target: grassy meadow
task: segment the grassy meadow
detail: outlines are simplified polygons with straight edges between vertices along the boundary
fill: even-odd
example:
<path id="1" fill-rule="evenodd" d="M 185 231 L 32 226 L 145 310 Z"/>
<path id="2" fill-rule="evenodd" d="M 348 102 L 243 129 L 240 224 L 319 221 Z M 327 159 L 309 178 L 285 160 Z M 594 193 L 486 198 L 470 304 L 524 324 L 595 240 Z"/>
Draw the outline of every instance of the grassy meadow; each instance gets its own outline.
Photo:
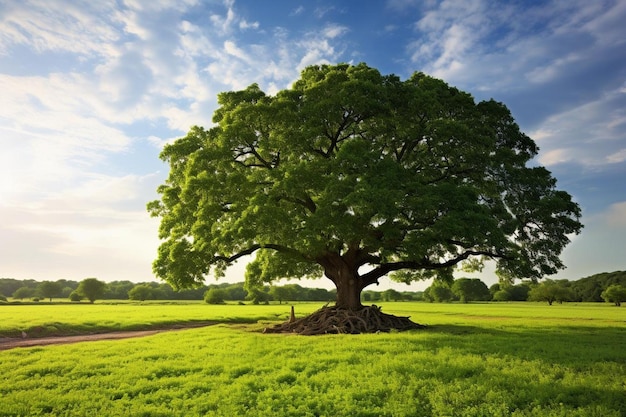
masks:
<path id="1" fill-rule="evenodd" d="M 626 416 L 626 309 L 602 304 L 567 304 L 550 306 L 530 303 L 440 304 L 414 303 L 381 303 L 384 312 L 403 315 L 428 326 L 425 330 L 387 334 L 306 336 L 263 334 L 259 330 L 270 323 L 288 318 L 289 305 L 258 306 L 190 304 L 7 305 L 0 307 L 0 338 L 18 331 L 39 331 L 50 334 L 157 327 L 178 322 L 219 321 L 215 326 L 165 332 L 142 338 L 0 350 L 0 416 L 245 416 Z M 296 304 L 296 315 L 312 312 L 322 304 Z"/>

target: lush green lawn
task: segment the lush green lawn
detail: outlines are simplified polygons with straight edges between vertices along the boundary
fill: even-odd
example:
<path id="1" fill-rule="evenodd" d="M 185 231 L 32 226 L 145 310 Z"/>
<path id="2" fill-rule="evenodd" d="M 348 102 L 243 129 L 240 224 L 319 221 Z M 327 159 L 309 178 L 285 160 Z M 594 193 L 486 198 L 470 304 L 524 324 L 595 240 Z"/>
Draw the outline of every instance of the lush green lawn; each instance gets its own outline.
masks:
<path id="1" fill-rule="evenodd" d="M 285 304 L 259 305 L 209 305 L 203 302 L 181 302 L 177 303 L 155 302 L 135 303 L 121 302 L 119 303 L 105 303 L 51 304 L 6 305 L 0 306 L 0 337 L 20 337 L 22 331 L 33 336 L 52 336 L 56 335 L 144 329 L 169 325 L 175 323 L 189 323 L 207 321 L 216 321 L 234 323 L 241 323 L 274 320 L 285 321 L 289 316 L 289 306 Z M 321 307 L 321 303 L 298 305 L 297 311 L 303 314 L 311 312 Z"/>
<path id="2" fill-rule="evenodd" d="M 240 416 L 626 416 L 626 310 L 605 305 L 481 304 L 457 304 L 383 303 L 384 312 L 411 316 L 416 321 L 430 325 L 426 330 L 392 334 L 305 336 L 260 334 L 258 324 L 241 324 L 249 319 L 282 320 L 289 314 L 287 305 L 254 306 L 156 305 L 80 306 L 70 318 L 67 310 L 76 306 L 57 306 L 62 316 L 55 316 L 53 306 L 2 306 L 0 331 L 12 326 L 36 326 L 49 323 L 81 324 L 83 320 L 101 324 L 107 320 L 123 328 L 138 323 L 218 319 L 232 323 L 196 329 L 163 333 L 143 338 L 17 349 L 0 352 L 0 415 L 53 415 Z M 319 304 L 296 305 L 296 314 L 314 310 Z M 29 317 L 20 318 L 21 307 Z"/>

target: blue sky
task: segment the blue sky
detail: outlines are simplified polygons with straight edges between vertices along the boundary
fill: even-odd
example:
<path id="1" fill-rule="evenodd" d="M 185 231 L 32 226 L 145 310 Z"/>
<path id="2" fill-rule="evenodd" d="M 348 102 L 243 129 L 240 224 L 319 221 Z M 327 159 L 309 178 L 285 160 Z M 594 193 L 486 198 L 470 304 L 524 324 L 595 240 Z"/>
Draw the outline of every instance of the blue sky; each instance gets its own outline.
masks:
<path id="1" fill-rule="evenodd" d="M 158 220 L 149 218 L 144 205 L 157 197 L 155 189 L 166 178 L 168 168 L 157 158 L 162 145 L 185 134 L 191 125 L 210 126 L 217 93 L 257 83 L 269 94 L 290 86 L 305 66 L 318 63 L 365 62 L 386 74 L 393 73 L 405 78 L 415 71 L 424 71 L 472 94 L 478 100 L 493 98 L 508 105 L 522 129 L 542 148 L 535 162 L 546 166 L 582 207 L 584 228 L 562 255 L 568 268 L 555 277 L 574 279 L 600 272 L 626 269 L 626 27 L 626 2 L 618 0 L 519 1 L 468 0 L 460 1 L 410 0 L 300 0 L 116 0 L 110 1 L 0 0 L 0 277 L 43 280 L 97 278 L 105 280 L 152 281 L 151 263 L 156 254 Z M 243 281 L 242 266 L 232 267 L 227 280 Z M 490 284 L 497 280 L 488 267 L 481 277 Z"/>

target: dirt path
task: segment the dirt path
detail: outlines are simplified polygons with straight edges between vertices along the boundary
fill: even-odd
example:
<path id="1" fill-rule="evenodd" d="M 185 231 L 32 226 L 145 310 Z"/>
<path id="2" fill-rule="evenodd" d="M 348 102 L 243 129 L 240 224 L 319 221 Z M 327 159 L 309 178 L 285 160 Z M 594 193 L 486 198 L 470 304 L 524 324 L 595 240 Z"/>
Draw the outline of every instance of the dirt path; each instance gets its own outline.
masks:
<path id="1" fill-rule="evenodd" d="M 122 331 L 103 333 L 65 336 L 44 337 L 36 338 L 0 338 L 0 351 L 21 347 L 29 347 L 50 345 L 57 344 L 65 344 L 89 341 L 108 340 L 143 337 L 169 331 L 180 330 L 203 327 L 214 325 L 220 322 L 213 322 L 191 323 L 185 323 L 165 328 L 160 328 L 148 330 L 132 331 Z"/>

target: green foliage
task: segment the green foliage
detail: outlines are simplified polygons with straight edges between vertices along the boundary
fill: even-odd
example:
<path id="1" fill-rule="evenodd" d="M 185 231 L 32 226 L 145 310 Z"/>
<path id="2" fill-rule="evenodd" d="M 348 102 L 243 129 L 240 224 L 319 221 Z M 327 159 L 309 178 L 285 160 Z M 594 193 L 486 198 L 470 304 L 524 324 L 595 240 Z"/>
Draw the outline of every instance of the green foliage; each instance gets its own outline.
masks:
<path id="1" fill-rule="evenodd" d="M 145 301 L 146 300 L 153 300 L 163 298 L 159 296 L 161 295 L 159 291 L 148 284 L 141 284 L 132 287 L 128 292 L 128 298 L 131 300 Z"/>
<path id="2" fill-rule="evenodd" d="M 271 286 L 269 292 L 273 299 L 282 303 L 282 301 L 295 300 L 295 294 L 291 287 L 285 286 Z"/>
<path id="3" fill-rule="evenodd" d="M 475 278 L 472 279 L 468 278 L 460 278 L 455 280 L 451 288 L 452 292 L 459 298 L 461 302 L 478 301 L 487 301 L 491 299 L 491 294 L 486 284 L 479 279 Z"/>
<path id="4" fill-rule="evenodd" d="M 613 272 L 605 272 L 582 278 L 572 282 L 572 289 L 576 294 L 576 300 L 586 302 L 603 302 L 602 292 L 612 285 L 620 285 L 626 287 L 626 271 L 615 271 Z"/>
<path id="5" fill-rule="evenodd" d="M 224 301 L 226 294 L 224 290 L 217 288 L 212 288 L 208 290 L 207 290 L 204 297 L 204 301 L 209 304 L 224 304 L 225 302 Z"/>
<path id="6" fill-rule="evenodd" d="M 555 301 L 561 303 L 565 301 L 572 301 L 574 294 L 570 287 L 570 282 L 566 280 L 552 281 L 554 280 L 547 280 L 531 288 L 529 295 L 529 300 L 534 301 L 547 301 L 550 306 Z"/>
<path id="7" fill-rule="evenodd" d="M 383 290 L 382 296 L 383 297 L 381 297 L 383 301 L 401 301 L 403 298 L 403 294 L 393 289 L 389 289 L 384 291 Z"/>
<path id="8" fill-rule="evenodd" d="M 101 297 L 104 293 L 106 288 L 106 283 L 100 281 L 95 278 L 87 278 L 81 281 L 77 289 L 77 293 L 88 299 L 92 304 L 97 299 Z"/>
<path id="9" fill-rule="evenodd" d="M 31 297 L 35 294 L 35 289 L 33 288 L 28 287 L 24 286 L 17 289 L 13 294 L 13 298 L 22 300 L 23 299 Z"/>
<path id="10" fill-rule="evenodd" d="M 499 284 L 494 284 L 490 290 L 492 293 L 492 301 L 527 301 L 531 287 L 529 282 L 523 282 L 516 285 L 511 285 L 507 283 L 501 285 Z"/>
<path id="11" fill-rule="evenodd" d="M 455 296 L 449 286 L 445 283 L 435 281 L 432 285 L 425 290 L 424 295 L 425 299 L 431 302 L 449 302 L 454 300 Z"/>
<path id="12" fill-rule="evenodd" d="M 406 282 L 435 277 L 450 281 L 455 266 L 479 270 L 484 258 L 497 259 L 497 273 L 505 278 L 541 278 L 564 267 L 558 255 L 569 241 L 567 234 L 580 232 L 580 210 L 567 193 L 556 189 L 556 181 L 545 168 L 526 166 L 538 152 L 535 143 L 521 131 L 504 104 L 493 101 L 475 103 L 470 95 L 420 72 L 403 81 L 393 75 L 383 75 L 365 64 L 307 67 L 292 87 L 269 97 L 254 84 L 241 91 L 219 93 L 213 128 L 193 127 L 186 136 L 165 147 L 160 157 L 170 165 L 169 178 L 158 189 L 161 199 L 148 204 L 149 213 L 161 219 L 159 235 L 162 240 L 153 268 L 156 275 L 178 288 L 200 285 L 211 271 L 219 277 L 228 265 L 244 255 L 256 254 L 245 275 L 251 289 L 282 278 L 320 277 L 323 273 L 337 285 L 338 302 L 350 307 L 358 306 L 358 292 L 387 274 L 399 281 Z M 361 266 L 368 266 L 368 273 L 358 274 Z"/>
<path id="13" fill-rule="evenodd" d="M 11 278 L 0 278 L 0 293 L 1 293 L 7 296 L 12 296 L 19 288 L 24 287 L 35 289 L 39 283 L 33 280 L 19 280 Z"/>
<path id="14" fill-rule="evenodd" d="M 602 298 L 607 302 L 612 302 L 617 306 L 621 306 L 621 302 L 626 302 L 626 287 L 624 286 L 614 284 L 606 288 L 602 293 Z"/>
<path id="15" fill-rule="evenodd" d="M 69 297 L 70 301 L 75 302 L 80 302 L 83 298 L 83 296 L 76 291 L 72 291 L 69 295 Z"/>
<path id="16" fill-rule="evenodd" d="M 41 297 L 45 298 L 49 298 L 49 301 L 52 302 L 52 298 L 61 296 L 63 288 L 60 283 L 56 282 L 49 281 L 45 281 L 40 283 L 37 288 L 37 292 Z"/>
<path id="17" fill-rule="evenodd" d="M 626 342 L 620 311 L 605 304 L 547 307 L 536 304 L 433 304 L 404 302 L 384 304 L 387 312 L 421 318 L 431 326 L 417 332 L 344 336 L 295 337 L 262 334 L 224 325 L 160 334 L 144 338 L 18 349 L 0 352 L 0 373 L 7 383 L 0 385 L 0 410 L 3 415 L 116 416 L 315 416 L 454 416 L 529 416 L 619 417 L 626 414 L 626 404 L 623 383 L 626 373 L 623 348 Z M 190 309 L 210 319 L 236 310 L 262 314 L 266 320 L 286 306 L 210 306 L 200 303 L 183 306 L 163 304 L 144 314 L 150 306 L 114 305 L 107 313 L 114 317 L 129 317 L 129 307 L 142 321 L 158 314 L 185 317 Z M 7 307 L 49 311 L 50 305 Z M 94 315 L 96 309 L 78 305 L 73 307 Z M 55 306 L 65 318 L 65 306 Z M 308 305 L 296 305 L 297 312 Z M 113 308 L 124 310 L 115 315 Z"/>

